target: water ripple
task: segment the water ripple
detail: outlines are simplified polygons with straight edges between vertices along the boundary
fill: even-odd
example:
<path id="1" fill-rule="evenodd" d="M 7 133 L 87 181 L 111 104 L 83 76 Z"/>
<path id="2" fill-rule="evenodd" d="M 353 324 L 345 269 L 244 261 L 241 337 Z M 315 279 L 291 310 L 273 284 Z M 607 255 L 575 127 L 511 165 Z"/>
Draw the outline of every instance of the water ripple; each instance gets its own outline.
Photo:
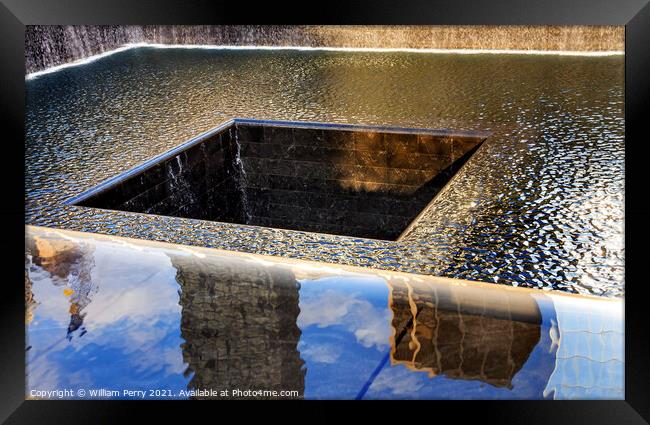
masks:
<path id="1" fill-rule="evenodd" d="M 385 53 L 224 51 L 138 48 L 121 52 L 80 67 L 70 68 L 27 81 L 26 190 L 27 223 L 31 224 L 276 255 L 463 278 L 505 284 L 610 296 L 623 295 L 624 251 L 623 236 L 624 148 L 623 57 L 570 57 L 499 55 L 452 55 Z M 439 194 L 416 226 L 399 242 L 394 243 L 137 214 L 64 206 L 61 202 L 234 116 L 270 119 L 301 120 L 493 131 L 493 135 L 478 151 L 443 194 Z"/>

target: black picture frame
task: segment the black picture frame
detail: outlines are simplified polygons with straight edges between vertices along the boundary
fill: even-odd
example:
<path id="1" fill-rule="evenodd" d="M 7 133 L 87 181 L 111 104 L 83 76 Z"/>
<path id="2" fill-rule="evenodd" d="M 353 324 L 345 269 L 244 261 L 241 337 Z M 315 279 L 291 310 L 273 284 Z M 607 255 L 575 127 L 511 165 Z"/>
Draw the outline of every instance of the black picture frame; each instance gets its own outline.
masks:
<path id="1" fill-rule="evenodd" d="M 446 403 L 419 409 L 423 414 L 457 420 L 474 417 L 482 421 L 505 423 L 548 424 L 552 423 L 627 424 L 647 423 L 650 419 L 650 370 L 648 366 L 650 343 L 643 313 L 645 301 L 643 295 L 645 246 L 648 235 L 646 219 L 650 214 L 650 201 L 645 190 L 648 179 L 644 165 L 647 107 L 650 101 L 650 5 L 644 0 L 601 1 L 595 0 L 480 1 L 340 2 L 308 7 L 304 4 L 285 6 L 274 3 L 210 2 L 204 1 L 46 0 L 2 0 L 0 7 L 0 38 L 2 58 L 0 93 L 4 158 L 2 166 L 3 195 L 0 210 L 4 223 L 1 239 L 5 290 L 1 298 L 2 340 L 0 419 L 12 423 L 106 423 L 128 422 L 137 413 L 159 413 L 188 420 L 191 414 L 210 412 L 214 421 L 218 415 L 212 404 L 179 405 L 159 402 L 136 403 L 97 401 L 24 401 L 24 297 L 19 283 L 24 265 L 24 201 L 24 33 L 26 25 L 69 24 L 428 24 L 434 25 L 481 24 L 626 25 L 625 91 L 626 147 L 625 242 L 626 248 L 625 401 L 508 402 L 482 403 L 473 407 Z M 329 415 L 342 416 L 336 409 L 319 409 L 302 418 L 307 421 L 316 414 L 321 420 Z M 373 410 L 383 415 L 389 408 L 376 406 Z M 247 410 L 238 404 L 236 408 L 248 417 Z M 287 415 L 291 411 L 282 405 L 276 405 Z"/>

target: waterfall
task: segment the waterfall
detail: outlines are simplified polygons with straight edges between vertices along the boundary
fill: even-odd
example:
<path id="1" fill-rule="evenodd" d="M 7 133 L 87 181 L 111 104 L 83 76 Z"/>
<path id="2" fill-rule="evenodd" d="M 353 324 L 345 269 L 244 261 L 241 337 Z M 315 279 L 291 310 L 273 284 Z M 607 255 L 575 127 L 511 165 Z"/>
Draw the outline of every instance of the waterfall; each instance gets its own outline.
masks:
<path id="1" fill-rule="evenodd" d="M 169 182 L 169 187 L 176 202 L 181 205 L 192 204 L 196 202 L 198 197 L 191 180 L 188 179 L 188 176 L 183 174 L 183 162 L 187 163 L 187 152 L 183 152 L 175 157 L 174 159 L 178 168 L 175 172 L 171 163 L 169 163 L 166 168 L 167 172 L 167 179 Z"/>
<path id="2" fill-rule="evenodd" d="M 241 196 L 241 205 L 244 224 L 248 224 L 251 220 L 251 215 L 246 188 L 247 186 L 247 178 L 241 158 L 241 147 L 239 142 L 238 133 L 235 129 L 234 134 L 234 143 L 233 145 L 235 150 L 234 155 L 234 162 L 236 174 L 235 183 L 238 190 Z"/>
<path id="3" fill-rule="evenodd" d="M 518 50 L 588 51 L 624 51 L 624 26 L 264 26 L 246 25 L 242 26 L 152 25 L 138 26 L 134 25 L 120 26 L 107 25 L 89 26 L 27 26 L 25 36 L 25 50 L 26 72 L 31 73 L 109 51 L 128 44 L 139 43 L 200 45 L 284 46 L 371 48 Z"/>

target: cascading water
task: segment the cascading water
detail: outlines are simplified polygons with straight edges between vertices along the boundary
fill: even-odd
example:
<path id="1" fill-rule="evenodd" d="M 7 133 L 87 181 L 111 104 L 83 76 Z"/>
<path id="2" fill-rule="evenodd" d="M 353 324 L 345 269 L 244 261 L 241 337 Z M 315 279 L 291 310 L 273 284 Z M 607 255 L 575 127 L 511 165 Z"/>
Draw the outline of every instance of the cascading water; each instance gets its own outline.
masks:
<path id="1" fill-rule="evenodd" d="M 31 73 L 109 51 L 128 44 L 143 43 L 159 44 L 208 45 L 332 47 L 367 48 L 456 49 L 586 51 L 622 51 L 624 47 L 624 26 L 252 26 L 182 26 L 174 25 L 120 26 L 100 25 L 96 26 L 27 26 L 25 41 L 26 72 Z"/>
<path id="2" fill-rule="evenodd" d="M 181 160 L 181 155 L 176 156 L 175 160 L 177 168 L 176 172 L 170 163 L 167 167 L 167 172 L 169 184 L 171 192 L 175 193 L 176 201 L 177 202 L 182 205 L 190 203 L 196 202 L 197 196 L 191 182 L 184 174 L 183 161 L 187 161 L 187 156 L 186 152 Z"/>
<path id="3" fill-rule="evenodd" d="M 243 224 L 248 224 L 251 220 L 251 215 L 246 188 L 247 187 L 246 174 L 241 158 L 241 146 L 238 137 L 238 132 L 234 130 L 234 137 L 232 138 L 234 141 L 234 159 L 235 181 L 237 190 L 241 195 L 241 207 Z"/>

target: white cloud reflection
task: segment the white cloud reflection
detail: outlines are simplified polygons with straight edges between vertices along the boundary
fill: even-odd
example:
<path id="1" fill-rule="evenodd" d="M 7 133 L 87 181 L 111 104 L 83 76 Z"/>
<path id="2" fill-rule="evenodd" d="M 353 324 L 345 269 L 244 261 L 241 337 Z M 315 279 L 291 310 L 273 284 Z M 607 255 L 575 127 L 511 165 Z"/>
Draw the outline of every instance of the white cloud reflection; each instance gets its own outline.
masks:
<path id="1" fill-rule="evenodd" d="M 385 289 L 386 295 L 388 290 L 383 279 L 375 278 L 339 277 L 334 277 L 301 282 L 300 314 L 298 318 L 298 324 L 301 330 L 313 325 L 322 328 L 340 325 L 353 334 L 357 342 L 366 348 L 375 347 L 380 351 L 390 346 L 392 312 L 387 307 L 387 296 L 378 298 L 382 305 L 373 305 L 367 300 L 372 297 L 364 296 L 363 292 L 370 291 L 376 292 L 378 287 Z M 331 286 L 340 286 L 340 290 Z"/>
<path id="2" fill-rule="evenodd" d="M 93 380 L 93 376 L 79 376 L 79 364 L 97 364 L 100 368 L 92 368 L 101 376 L 103 367 L 118 367 L 130 370 L 132 375 L 157 373 L 165 376 L 182 374 L 187 366 L 183 360 L 180 345 L 182 341 L 179 327 L 181 312 L 178 294 L 179 286 L 175 279 L 176 271 L 167 255 L 158 250 L 147 250 L 146 256 L 126 246 L 119 246 L 110 242 L 94 241 L 92 253 L 94 264 L 91 274 L 91 301 L 81 310 L 84 315 L 83 327 L 88 332 L 81 336 L 82 328 L 75 331 L 70 342 L 65 339 L 70 318 L 70 299 L 63 292 L 68 286 L 55 286 L 52 277 L 37 266 L 30 270 L 34 298 L 38 304 L 33 322 L 29 324 L 28 335 L 29 344 L 33 345 L 28 356 L 28 384 L 30 388 L 45 389 L 55 389 L 70 385 L 88 386 Z M 117 352 L 122 360 L 119 365 L 107 361 L 107 356 L 114 358 Z M 63 362 L 52 360 L 63 355 L 69 361 Z"/>
<path id="3" fill-rule="evenodd" d="M 302 357 L 310 362 L 330 364 L 336 363 L 343 351 L 342 347 L 331 344 L 321 344 L 319 345 L 313 345 L 305 347 L 299 347 Z"/>

